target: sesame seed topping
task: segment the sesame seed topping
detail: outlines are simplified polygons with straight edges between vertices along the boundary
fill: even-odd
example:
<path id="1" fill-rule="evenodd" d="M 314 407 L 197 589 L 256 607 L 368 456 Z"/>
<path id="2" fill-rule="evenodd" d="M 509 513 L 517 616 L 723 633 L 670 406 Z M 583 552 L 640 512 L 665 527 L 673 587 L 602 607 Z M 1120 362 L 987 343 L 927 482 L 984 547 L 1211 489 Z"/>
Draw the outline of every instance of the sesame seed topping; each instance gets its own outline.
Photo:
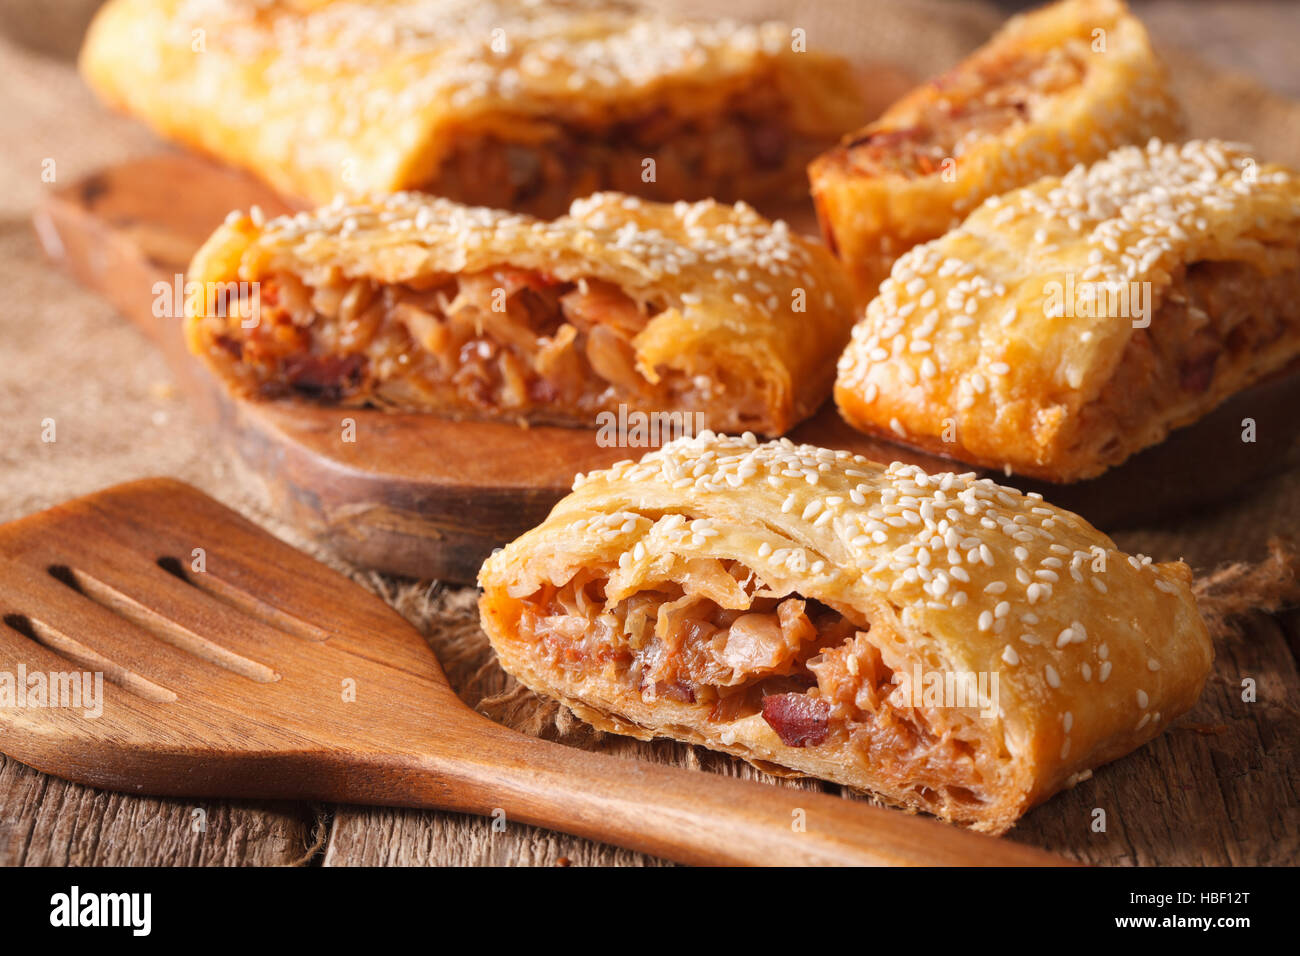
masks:
<path id="1" fill-rule="evenodd" d="M 1168 143 L 1152 140 L 1144 146 L 1120 146 L 1092 165 L 1079 164 L 1062 176 L 1048 176 L 982 203 L 955 230 L 903 253 L 865 311 L 840 362 L 836 389 L 860 395 L 870 388 L 873 404 L 847 413 L 877 427 L 888 425 L 898 436 L 940 438 L 940 423 L 952 418 L 959 434 L 980 432 L 981 427 L 1009 427 L 1005 413 L 1010 396 L 1046 394 L 1041 381 L 1078 389 L 1085 369 L 1071 359 L 1076 341 L 1090 344 L 1085 361 L 1109 368 L 1131 338 L 1132 315 L 1049 313 L 1051 288 L 1073 288 L 1076 281 L 1127 289 L 1141 283 L 1150 286 L 1150 310 L 1157 310 L 1190 256 L 1202 255 L 1200 250 L 1238 242 L 1251 247 L 1293 234 L 1300 225 L 1300 180 L 1289 170 L 1255 161 L 1247 146 L 1212 140 Z M 1033 252 L 1015 259 L 989 250 L 1002 235 L 1033 236 Z M 896 335 L 909 346 L 891 351 L 881 346 Z M 889 421 L 874 418 L 873 408 L 889 408 Z M 1157 589 L 1174 594 L 1174 585 L 1164 581 Z M 1035 421 L 1032 403 L 1023 422 Z"/>
<path id="2" fill-rule="evenodd" d="M 471 207 L 422 193 L 400 192 L 350 202 L 342 197 L 314 211 L 264 220 L 253 239 L 263 272 L 304 258 L 320 269 L 355 270 L 357 250 L 377 245 L 401 250 L 399 271 L 385 276 L 386 281 L 401 282 L 436 270 L 451 273 L 482 271 L 503 265 L 541 269 L 561 280 L 576 281 L 594 277 L 615 283 L 631 296 L 663 296 L 665 288 L 684 290 L 668 294 L 668 305 L 688 317 L 733 313 L 740 307 L 773 321 L 805 319 L 786 308 L 770 309 L 765 304 L 734 299 L 749 288 L 739 275 L 763 276 L 787 303 L 795 290 L 817 290 L 847 296 L 830 255 L 814 243 L 764 218 L 743 202 L 729 205 L 712 202 L 661 204 L 607 191 L 573 201 L 568 214 L 549 221 L 485 207 Z M 583 252 L 602 248 L 614 254 L 598 255 Z M 256 225 L 256 211 L 248 220 Z"/>
<path id="3" fill-rule="evenodd" d="M 727 19 L 682 21 L 631 4 L 539 2 L 535 0 L 426 0 L 403 3 L 274 4 L 227 0 L 188 0 L 171 12 L 173 36 L 187 37 L 200 27 L 209 34 L 207 55 L 260 63 L 269 88 L 290 91 L 301 87 L 290 82 L 306 73 L 318 78 L 311 91 L 343 111 L 339 122 L 345 145 L 388 116 L 405 125 L 427 115 L 467 124 L 492 110 L 550 120 L 588 107 L 593 98 L 616 114 L 661 89 L 690 89 L 704 77 L 726 89 L 763 67 L 801 56 L 790 48 L 791 27 L 775 22 L 749 24 Z M 379 71 L 393 80 L 368 86 L 356 82 L 356 76 Z M 302 105 L 303 124 L 318 114 Z M 336 162 L 336 151 L 327 151 L 321 163 Z"/>
<path id="4" fill-rule="evenodd" d="M 1054 582 L 1032 576 L 1021 582 L 1014 571 L 1077 568 L 1085 581 L 1095 579 L 1090 558 L 1097 548 L 1116 556 L 1104 573 L 1129 596 L 1134 581 L 1151 588 L 1164 572 L 1143 556 L 1124 562 L 1111 541 L 1075 515 L 973 473 L 930 473 L 905 463 L 879 464 L 863 457 L 782 440 L 759 442 L 751 433 L 737 438 L 705 432 L 669 443 L 638 461 L 625 461 L 577 479 L 574 494 L 557 504 L 546 525 L 575 523 L 617 547 L 618 569 L 612 570 L 606 593 L 616 593 L 664 567 L 664 559 L 713 557 L 754 562 L 751 571 L 772 594 L 796 593 L 866 608 L 892 605 L 902 626 L 937 635 L 960 634 L 976 668 L 1011 668 L 1006 677 L 1022 693 L 1078 692 L 1083 685 L 1107 682 L 1117 666 L 1124 668 L 1123 694 L 1135 693 L 1136 670 L 1149 678 L 1155 659 L 1150 653 L 1111 655 L 1109 646 L 1090 637 L 1083 608 L 1118 617 L 1129 611 L 1067 573 Z M 689 489 L 671 489 L 681 475 L 692 476 Z M 1030 532 L 1022 543 L 1008 533 Z M 590 514 L 595 501 L 602 513 Z"/>

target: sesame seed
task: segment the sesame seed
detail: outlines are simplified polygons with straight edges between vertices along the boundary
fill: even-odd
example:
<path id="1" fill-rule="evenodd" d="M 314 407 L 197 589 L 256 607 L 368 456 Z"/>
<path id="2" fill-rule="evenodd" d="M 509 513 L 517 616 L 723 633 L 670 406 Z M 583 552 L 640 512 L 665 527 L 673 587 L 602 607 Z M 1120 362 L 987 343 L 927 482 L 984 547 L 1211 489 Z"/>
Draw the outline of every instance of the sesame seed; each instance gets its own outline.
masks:
<path id="1" fill-rule="evenodd" d="M 1098 599 L 1093 589 L 1055 570 L 1088 561 L 1093 547 L 1111 548 L 1108 540 L 1069 514 L 1047 507 L 1038 499 L 972 474 L 932 473 L 898 461 L 885 466 L 856 455 L 780 440 L 760 443 L 754 435 L 731 437 L 706 432 L 669 443 L 636 462 L 626 461 L 583 477 L 578 488 L 614 481 L 632 481 L 653 498 L 651 484 L 667 488 L 681 475 L 692 475 L 693 487 L 679 508 L 690 510 L 654 519 L 631 509 L 583 519 L 621 536 L 620 568 L 679 547 L 731 556 L 737 531 L 750 533 L 744 512 L 735 508 L 738 487 L 769 502 L 765 507 L 787 515 L 782 528 L 764 529 L 757 551 L 766 588 L 798 588 L 805 583 L 797 575 L 831 576 L 887 594 L 910 626 L 919 626 L 917 612 L 935 616 L 926 626 L 942 627 L 941 617 L 955 615 L 951 625 L 989 635 L 1004 665 L 1029 667 L 1053 689 L 1107 680 L 1112 669 L 1109 649 L 1103 641 L 1085 661 L 1070 645 L 1086 645 L 1089 636 L 1079 608 Z M 1161 573 L 1137 555 L 1133 563 L 1116 561 L 1108 573 L 1131 576 L 1153 586 Z M 1061 522 L 1054 531 L 1043 527 L 1053 516 Z M 811 475 L 821 482 L 813 490 L 805 483 Z M 1023 543 L 1010 536 L 1032 531 Z M 1147 670 L 1159 662 L 1147 655 Z M 1013 556 L 1022 567 L 1009 568 Z"/>
<path id="2" fill-rule="evenodd" d="M 855 328 L 839 366 L 837 389 L 861 392 L 870 375 L 874 404 L 882 389 L 898 391 L 884 406 L 895 410 L 917 399 L 900 391 L 944 368 L 959 384 L 945 392 L 928 391 L 924 399 L 934 414 L 902 420 L 909 433 L 893 428 L 901 437 L 941 438 L 938 423 L 947 418 L 996 418 L 1008 391 L 1053 373 L 1077 388 L 1080 369 L 1051 367 L 1061 350 L 1036 341 L 1032 350 L 1005 352 L 1006 332 L 1029 309 L 1042 309 L 1043 276 L 1076 269 L 1085 281 L 1124 284 L 1150 282 L 1162 290 L 1185 254 L 1218 240 L 1218 230 L 1239 210 L 1255 222 L 1255 235 L 1267 236 L 1294 221 L 1296 178 L 1290 171 L 1256 162 L 1245 146 L 1210 140 L 1113 147 L 1116 138 L 1095 134 L 1080 142 L 1105 155 L 1100 161 L 1078 165 L 1063 175 L 1025 176 L 1036 164 L 1027 151 L 1010 160 L 1018 174 L 944 236 L 913 247 L 894 262 L 891 274 Z M 1034 252 L 1015 275 L 1015 265 L 986 259 L 989 237 L 1015 228 L 1033 237 Z M 1072 321 L 1055 326 L 1050 335 L 1095 342 L 1094 330 Z M 1149 115 L 1166 114 L 1172 108 L 1164 96 L 1132 96 Z M 1178 594 L 1178 584 L 1158 577 L 1153 586 L 1163 594 Z M 893 352 L 882 346 L 899 334 L 911 344 Z M 865 425 L 887 424 L 862 408 Z M 1078 263 L 1063 260 L 1078 248 Z M 1007 190 L 1015 180 L 1032 184 Z M 1092 585 L 1104 595 L 1105 584 Z"/>
<path id="3" fill-rule="evenodd" d="M 563 248 L 572 252 L 547 269 L 560 279 L 578 282 L 594 277 L 622 284 L 629 268 L 648 286 L 679 275 L 683 289 L 674 305 L 689 315 L 697 306 L 760 311 L 770 320 L 776 311 L 749 300 L 745 277 L 762 282 L 784 301 L 795 289 L 833 295 L 834 308 L 850 308 L 830 256 L 812 242 L 763 218 L 745 204 L 724 205 L 708 200 L 697 203 L 657 204 L 612 192 L 602 192 L 574 201 L 567 215 L 549 221 L 500 210 L 465 206 L 426 193 L 398 192 L 352 202 L 341 199 L 311 212 L 265 219 L 257 208 L 248 217 L 258 230 L 255 242 L 268 256 L 300 253 L 329 267 L 350 268 L 355 249 L 377 243 L 404 250 L 404 261 L 419 262 L 452 274 L 464 270 L 466 261 L 482 261 L 491 249 Z M 614 268 L 577 250 L 602 246 L 618 252 L 620 264 Z M 652 208 L 668 220 L 653 227 L 646 225 L 646 215 Z"/>

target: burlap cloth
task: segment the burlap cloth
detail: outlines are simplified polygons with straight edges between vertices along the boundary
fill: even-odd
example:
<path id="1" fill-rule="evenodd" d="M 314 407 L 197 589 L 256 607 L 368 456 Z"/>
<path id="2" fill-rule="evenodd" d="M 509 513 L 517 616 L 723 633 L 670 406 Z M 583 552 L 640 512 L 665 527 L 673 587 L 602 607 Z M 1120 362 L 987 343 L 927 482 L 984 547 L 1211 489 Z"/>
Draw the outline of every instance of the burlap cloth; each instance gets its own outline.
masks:
<path id="1" fill-rule="evenodd" d="M 162 358 L 130 324 L 46 262 L 33 236 L 29 214 L 47 191 L 121 158 L 160 148 L 135 122 L 105 113 L 70 67 L 92 0 L 0 0 L 0 70 L 4 107 L 0 114 L 0 308 L 0 521 L 19 516 L 117 482 L 153 475 L 171 475 L 194 484 L 325 560 L 331 560 L 267 514 L 213 448 L 172 381 Z M 908 3 L 871 0 L 794 4 L 768 0 L 674 2 L 669 5 L 699 13 L 709 6 L 733 16 L 778 16 L 807 29 L 810 43 L 833 47 L 864 62 L 889 61 L 923 76 L 945 68 L 984 39 L 1002 15 L 990 6 L 929 0 Z M 1185 558 L 1196 568 L 1263 557 L 1268 536 L 1300 532 L 1300 471 L 1243 490 L 1240 500 L 1172 525 L 1118 533 L 1119 547 L 1164 559 Z M 1203 60 L 1163 44 L 1196 133 L 1253 141 L 1264 156 L 1300 166 L 1300 107 L 1242 75 L 1207 68 Z M 350 571 L 393 603 L 425 631 L 464 700 L 476 705 L 487 695 L 511 690 L 475 621 L 473 591 Z M 1207 22 L 1241 26 L 1242 4 L 1153 3 L 1150 11 L 1185 43 L 1225 46 L 1223 25 L 1199 36 L 1190 29 L 1204 9 Z M 487 708 L 507 723 L 590 745 L 586 731 L 525 692 Z M 1278 48 L 1269 16 L 1256 16 L 1260 44 L 1281 57 L 1274 69 L 1279 89 L 1294 81 L 1290 49 Z M 1293 39 L 1299 20 L 1282 5 L 1277 10 Z M 40 440 L 44 419 L 56 420 L 57 441 Z M 54 160 L 55 184 L 41 180 L 44 161 Z M 1253 41 L 1237 35 L 1232 51 Z"/>

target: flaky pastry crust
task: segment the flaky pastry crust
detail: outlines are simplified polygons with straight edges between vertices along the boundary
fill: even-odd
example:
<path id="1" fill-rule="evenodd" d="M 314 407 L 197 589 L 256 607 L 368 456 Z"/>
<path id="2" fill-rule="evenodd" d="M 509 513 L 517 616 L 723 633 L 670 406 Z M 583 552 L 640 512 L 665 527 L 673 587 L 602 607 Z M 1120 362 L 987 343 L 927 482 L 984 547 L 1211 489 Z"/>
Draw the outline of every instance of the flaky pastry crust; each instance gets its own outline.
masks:
<path id="1" fill-rule="evenodd" d="M 1213 649 L 1188 585 L 1189 568 L 1128 555 L 1076 515 L 974 475 L 933 474 L 810 446 L 708 434 L 580 478 L 543 523 L 488 559 L 480 573 L 482 622 L 504 667 L 528 687 L 561 701 L 597 728 L 644 738 L 666 736 L 734 754 L 766 768 L 816 776 L 875 794 L 891 804 L 995 833 L 1005 831 L 1028 808 L 1157 735 L 1195 701 L 1210 670 Z M 982 674 L 988 692 L 978 701 L 922 690 Z"/>
<path id="2" fill-rule="evenodd" d="M 660 200 L 788 198 L 806 193 L 805 163 L 865 117 L 855 82 L 845 61 L 813 51 L 796 51 L 792 30 L 784 25 L 683 21 L 607 0 L 274 0 L 113 0 L 95 17 L 81 56 L 81 72 L 105 101 L 148 122 L 162 135 L 254 172 L 287 195 L 320 204 L 341 192 L 351 196 L 416 189 L 467 202 L 558 216 L 572 199 L 610 188 Z"/>
<path id="3" fill-rule="evenodd" d="M 1094 165 L 988 200 L 957 229 L 902 256 L 869 306 L 840 362 L 835 398 L 846 420 L 861 429 L 967 461 L 1059 482 L 1092 477 L 1204 415 L 1229 396 L 1300 358 L 1300 183 L 1291 171 L 1255 160 L 1247 147 L 1214 141 L 1162 144 L 1154 141 L 1145 148 L 1124 147 Z"/>
<path id="4" fill-rule="evenodd" d="M 1077 163 L 1098 160 L 1115 146 L 1178 136 L 1182 123 L 1180 111 L 1169 90 L 1166 72 L 1152 50 L 1145 29 L 1120 0 L 1065 0 L 1009 20 L 989 42 L 948 73 L 910 93 L 875 120 L 811 163 L 809 173 L 824 237 L 850 271 L 864 300 L 873 297 L 895 258 L 919 242 L 933 239 L 957 224 L 985 198 L 1030 183 L 1041 176 L 1063 174 Z"/>
<path id="5" fill-rule="evenodd" d="M 817 409 L 829 395 L 836 362 L 855 319 L 851 296 L 841 270 L 823 247 L 741 204 L 658 204 L 608 192 L 574 202 L 569 214 L 553 221 L 458 204 L 421 194 L 398 194 L 271 220 L 236 213 L 202 246 L 191 267 L 185 331 L 190 345 L 237 394 L 252 397 L 298 396 L 331 403 L 436 412 L 447 416 L 598 426 L 597 414 L 625 409 L 695 415 L 675 435 L 719 426 L 779 435 Z"/>

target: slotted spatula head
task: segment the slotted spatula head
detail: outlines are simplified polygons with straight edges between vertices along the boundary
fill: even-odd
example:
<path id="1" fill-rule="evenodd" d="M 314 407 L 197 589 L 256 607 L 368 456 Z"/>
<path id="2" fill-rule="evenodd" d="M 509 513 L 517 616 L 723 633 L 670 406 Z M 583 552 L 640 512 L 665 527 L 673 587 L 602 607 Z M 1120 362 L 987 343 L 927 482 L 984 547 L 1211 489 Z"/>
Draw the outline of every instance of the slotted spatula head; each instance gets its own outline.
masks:
<path id="1" fill-rule="evenodd" d="M 519 734 L 479 716 L 456 697 L 422 636 L 379 598 L 185 484 L 151 478 L 110 489 L 0 527 L 0 747 L 9 755 L 56 776 L 111 789 L 167 795 L 308 799 L 454 809 L 546 826 L 688 862 L 1031 864 L 1064 862 L 1035 850 L 832 796 L 583 752 Z"/>
<path id="2" fill-rule="evenodd" d="M 446 719 L 480 721 L 454 695 L 423 637 L 384 602 L 362 587 L 268 534 L 190 486 L 166 479 L 149 479 L 113 488 L 0 527 L 0 670 L 26 678 L 22 699 L 0 709 L 6 752 L 32 766 L 96 786 L 173 794 L 302 796 L 304 782 L 284 773 L 266 774 L 268 760 L 317 753 L 415 749 L 438 733 L 455 733 Z M 94 682 L 70 677 L 102 672 L 102 701 L 72 700 L 77 683 L 93 693 Z M 56 699 L 40 704 L 42 677 Z"/>

